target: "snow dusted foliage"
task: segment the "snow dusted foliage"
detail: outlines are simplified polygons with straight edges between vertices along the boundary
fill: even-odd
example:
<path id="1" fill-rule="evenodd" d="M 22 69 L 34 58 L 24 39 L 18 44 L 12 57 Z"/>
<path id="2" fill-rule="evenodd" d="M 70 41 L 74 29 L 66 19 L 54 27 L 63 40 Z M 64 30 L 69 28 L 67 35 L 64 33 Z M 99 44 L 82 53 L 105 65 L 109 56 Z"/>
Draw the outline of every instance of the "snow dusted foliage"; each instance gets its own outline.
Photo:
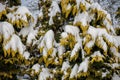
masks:
<path id="1" fill-rule="evenodd" d="M 78 66 L 76 63 L 72 69 L 70 76 L 70 79 L 77 79 Z"/>
<path id="2" fill-rule="evenodd" d="M 0 20 L 2 20 L 2 17 L 6 15 L 6 12 L 5 5 L 4 5 L 0 3 Z"/>
<path id="3" fill-rule="evenodd" d="M 88 63 L 89 65 L 89 57 L 85 58 L 85 59 L 79 66 L 77 73 L 79 73 L 78 76 L 81 77 L 81 75 L 88 71 L 88 65 L 89 67 Z M 81 72 L 82 72 L 82 73 L 81 74 Z M 86 73 L 86 75 L 87 75 L 87 74 Z"/>
<path id="4" fill-rule="evenodd" d="M 4 55 L 6 56 L 9 55 L 7 56 L 12 55 L 14 57 L 18 51 L 19 54 L 23 54 L 25 49 L 25 47 L 21 41 L 21 39 L 15 34 L 13 34 L 11 38 L 8 42 L 3 44 L 3 49 L 4 47 L 3 51 L 4 49 Z"/>
<path id="5" fill-rule="evenodd" d="M 53 63 L 53 61 L 56 56 L 56 49 L 54 48 L 55 44 L 54 33 L 52 30 L 48 30 L 50 31 L 47 31 L 45 35 L 44 34 L 44 38 L 43 36 L 41 42 L 38 46 L 38 47 L 40 51 L 40 53 L 42 53 L 44 61 L 45 62 L 47 66 L 51 63 Z M 49 59 L 49 57 L 50 57 L 50 58 Z"/>
<path id="6" fill-rule="evenodd" d="M 74 21 L 73 23 L 75 24 L 73 25 L 80 26 L 83 31 L 86 31 L 87 27 L 88 29 L 89 16 L 87 12 L 81 12 L 83 13 L 79 13 L 75 16 Z"/>
<path id="7" fill-rule="evenodd" d="M 27 41 L 26 39 L 26 45 L 28 45 L 28 46 L 33 44 L 36 40 L 37 34 L 38 34 L 38 30 L 36 29 L 34 29 L 33 25 L 28 26 L 30 27 L 26 27 L 22 28 L 20 32 L 19 33 L 20 37 L 21 35 L 24 40 L 26 37 Z"/>
<path id="8" fill-rule="evenodd" d="M 64 80 L 99 80 L 97 79 L 104 80 L 111 80 L 114 74 L 120 75 L 120 36 L 117 36 L 112 25 L 110 14 L 101 7 L 98 3 L 91 0 L 39 0 L 40 13 L 36 16 L 39 18 L 33 20 L 38 20 L 32 22 L 33 18 L 32 14 L 26 7 L 22 6 L 18 6 L 6 9 L 8 13 L 7 12 L 7 17 L 4 21 L 0 22 L 0 43 L 3 45 L 0 45 L 0 50 L 2 58 L 0 58 L 0 62 L 5 59 L 5 64 L 1 62 L 3 69 L 6 63 L 10 64 L 12 69 L 17 67 L 17 70 L 19 67 L 19 71 L 13 74 L 13 73 L 8 74 L 7 70 L 6 73 L 8 75 L 14 77 L 14 75 L 20 76 L 24 79 L 26 74 L 28 75 L 31 80 L 59 80 L 57 79 Z M 23 56 L 22 60 L 20 60 L 21 55 Z M 1 16 L 1 12 L 4 10 L 1 10 L 0 14 Z M 9 68 L 7 68 L 9 72 Z M 20 29 L 20 31 L 17 30 Z"/>
<path id="9" fill-rule="evenodd" d="M 7 22 L 0 22 L 0 39 L 1 37 L 0 42 L 3 40 L 3 42 L 4 42 L 10 39 L 10 38 L 14 33 L 14 29 L 12 25 L 13 24 L 11 24 Z"/>
<path id="10" fill-rule="evenodd" d="M 12 12 L 11 11 L 8 15 L 7 13 L 8 22 L 12 23 L 16 28 L 28 27 L 31 22 L 33 22 L 33 20 L 34 20 L 32 15 L 30 11 L 24 6 L 19 6 L 21 7 L 18 7 L 16 11 Z"/>
<path id="11" fill-rule="evenodd" d="M 18 51 L 19 54 L 23 54 L 23 53 L 25 49 L 25 47 L 21 41 L 21 38 L 20 40 L 19 36 L 16 35 L 13 27 L 12 24 L 11 24 L 7 22 L 0 22 L 0 32 L 1 42 L 3 39 L 3 43 L 1 44 L 3 44 L 4 56 L 8 56 L 6 55 L 10 56 L 10 55 L 14 57 Z"/>
<path id="12" fill-rule="evenodd" d="M 55 24 L 53 22 L 53 19 L 52 19 L 56 14 L 61 12 L 59 7 L 57 1 L 52 1 L 52 3 L 49 10 L 50 13 L 48 14 L 50 17 L 49 21 L 49 25 Z"/>
<path id="13" fill-rule="evenodd" d="M 59 33 L 60 35 L 59 40 L 57 44 L 53 42 L 52 41 L 51 45 L 54 45 L 54 49 L 56 50 L 56 57 L 52 60 L 52 58 L 47 56 L 48 60 L 55 61 L 46 66 L 50 66 L 50 64 L 56 66 L 57 65 L 62 65 L 61 70 L 62 71 L 61 73 L 56 70 L 52 72 L 55 72 L 59 74 L 62 74 L 61 79 L 83 79 L 81 78 L 87 79 L 91 78 L 92 79 L 97 79 L 95 76 L 101 76 L 101 79 L 110 79 L 107 75 L 101 74 L 103 68 L 106 68 L 102 66 L 109 66 L 103 63 L 107 63 L 109 64 L 110 62 L 115 63 L 113 62 L 118 63 L 119 61 L 119 45 L 116 34 L 113 27 L 112 26 L 111 18 L 109 13 L 103 9 L 102 8 L 98 3 L 90 0 L 61 0 L 58 4 L 57 2 L 56 9 L 58 10 L 54 10 L 60 12 L 58 13 L 64 15 L 62 16 L 61 17 L 61 22 L 63 19 L 63 21 L 67 20 L 63 24 L 58 30 L 51 27 L 55 33 L 54 32 L 54 37 L 57 37 L 56 36 L 56 31 L 61 32 Z M 40 15 L 42 18 L 38 21 L 44 21 L 42 22 L 41 23 L 41 27 L 42 25 L 44 29 L 44 24 L 50 26 L 49 22 L 51 18 L 52 17 L 48 18 L 43 16 L 44 14 L 43 6 L 41 6 Z M 50 8 L 45 8 L 47 13 L 47 9 L 49 9 L 47 15 L 49 16 L 53 11 L 54 7 L 51 10 L 51 6 L 53 6 L 54 1 L 50 1 L 51 3 L 52 4 L 48 4 Z M 46 54 L 44 55 L 51 56 L 49 55 L 51 54 L 47 55 L 48 53 L 47 48 L 46 51 L 44 46 L 43 48 L 37 47 L 40 48 L 40 53 L 41 53 L 45 52 Z M 54 25 L 58 28 L 59 24 L 54 22 L 54 18 L 53 16 L 53 21 L 50 21 L 53 23 L 53 27 Z M 43 36 L 41 40 L 41 42 L 39 46 L 42 45 L 43 45 L 47 42 L 43 42 L 43 40 L 45 36 Z M 110 74 L 110 71 L 112 70 L 104 69 L 108 72 L 105 74 Z M 49 20 L 45 21 L 44 20 L 42 20 L 47 18 Z M 67 70 L 63 70 L 63 69 L 65 66 Z M 55 16 L 57 16 L 56 11 L 54 15 Z M 98 70 L 96 70 L 100 67 L 102 69 Z M 96 64 L 100 65 L 101 63 L 101 66 L 97 66 Z M 95 75 L 91 75 L 92 72 Z M 48 1 L 43 1 L 43 3 L 46 2 Z M 59 63 L 60 64 L 55 64 L 55 63 Z M 93 68 L 93 70 L 89 69 L 92 68 Z M 90 77 L 90 76 L 94 76 L 94 77 Z M 47 5 L 45 4 L 44 4 L 45 6 Z M 60 5 L 61 7 L 61 8 L 59 7 Z M 56 38 L 54 38 L 55 41 Z M 47 31 L 46 34 L 48 33 Z M 69 68 L 68 66 L 69 64 Z"/>

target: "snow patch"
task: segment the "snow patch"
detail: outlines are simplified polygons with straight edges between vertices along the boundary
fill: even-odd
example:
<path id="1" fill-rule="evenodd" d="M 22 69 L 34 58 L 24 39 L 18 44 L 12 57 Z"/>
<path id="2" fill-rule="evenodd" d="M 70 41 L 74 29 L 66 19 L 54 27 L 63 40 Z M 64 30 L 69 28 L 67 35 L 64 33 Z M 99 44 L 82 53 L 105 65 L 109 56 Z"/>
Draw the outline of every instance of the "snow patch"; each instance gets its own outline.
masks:
<path id="1" fill-rule="evenodd" d="M 53 19 L 53 18 L 56 14 L 57 13 L 61 13 L 59 6 L 57 2 L 53 0 L 51 6 L 49 10 L 49 14 L 48 14 L 50 17 L 49 21 L 49 25 L 50 25 L 54 24 Z"/>
<path id="2" fill-rule="evenodd" d="M 78 69 L 78 65 L 76 63 L 72 69 L 70 76 L 70 78 L 74 78 L 77 74 Z"/>
<path id="3" fill-rule="evenodd" d="M 82 71 L 85 72 L 87 72 L 88 68 L 89 61 L 89 57 L 85 58 L 85 59 L 80 65 L 78 69 L 78 73 Z"/>
<path id="4" fill-rule="evenodd" d="M 48 68 L 42 68 L 42 72 L 40 72 L 38 80 L 47 80 L 47 78 L 53 78 L 53 75 L 50 73 Z"/>
<path id="5" fill-rule="evenodd" d="M 40 69 L 40 65 L 37 63 L 33 65 L 32 68 L 34 71 L 35 69 L 35 73 L 38 73 Z"/>
<path id="6" fill-rule="evenodd" d="M 1 35 L 0 36 L 3 35 L 3 39 L 6 40 L 10 38 L 13 34 L 14 33 L 14 29 L 12 25 L 10 23 L 6 22 L 0 22 L 0 33 Z"/>
<path id="7" fill-rule="evenodd" d="M 16 52 L 17 51 L 21 54 L 23 54 L 25 49 L 25 47 L 21 41 L 21 39 L 19 38 L 20 37 L 15 34 L 13 34 L 10 40 L 7 44 L 4 45 L 4 49 L 6 50 L 11 49 Z"/>

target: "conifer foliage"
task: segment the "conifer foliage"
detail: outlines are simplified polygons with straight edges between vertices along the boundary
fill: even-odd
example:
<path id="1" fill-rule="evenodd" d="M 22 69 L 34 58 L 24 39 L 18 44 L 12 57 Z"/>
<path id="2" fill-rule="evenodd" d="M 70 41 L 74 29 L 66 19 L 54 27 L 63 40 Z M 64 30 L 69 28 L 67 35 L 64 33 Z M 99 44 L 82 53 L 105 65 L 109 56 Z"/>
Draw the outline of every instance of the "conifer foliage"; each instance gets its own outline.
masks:
<path id="1" fill-rule="evenodd" d="M 112 24 L 111 17 L 109 13 L 103 9 L 98 3 L 91 0 L 40 0 L 39 3 L 40 10 L 36 20 L 31 12 L 24 6 L 18 6 L 8 7 L 0 3 L 0 46 L 0 78 L 3 79 L 21 79 L 19 78 L 26 79 L 24 78 L 35 80 L 33 79 L 44 80 L 103 80 L 112 79 L 114 75 L 120 75 L 120 36 L 118 36 Z"/>

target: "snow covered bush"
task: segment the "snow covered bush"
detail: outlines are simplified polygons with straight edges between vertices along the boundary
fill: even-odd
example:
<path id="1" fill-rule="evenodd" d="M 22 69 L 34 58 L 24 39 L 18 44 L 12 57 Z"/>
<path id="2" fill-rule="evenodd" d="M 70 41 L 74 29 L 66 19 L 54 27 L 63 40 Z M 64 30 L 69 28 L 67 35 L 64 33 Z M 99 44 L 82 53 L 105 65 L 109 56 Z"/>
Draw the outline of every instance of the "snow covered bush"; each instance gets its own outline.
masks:
<path id="1" fill-rule="evenodd" d="M 111 18 L 109 13 L 102 8 L 98 3 L 91 0 L 39 0 L 39 4 L 40 10 L 38 16 L 37 21 L 31 21 L 36 19 L 33 18 L 32 14 L 26 7 L 20 6 L 16 7 L 16 10 L 11 8 L 10 12 L 7 13 L 7 22 L 0 22 L 0 43 L 3 45 L 0 45 L 1 58 L 0 59 L 0 64 L 2 64 L 2 68 L 5 66 L 6 67 L 5 63 L 9 64 L 13 67 L 7 69 L 12 69 L 17 67 L 21 70 L 9 74 L 13 75 L 8 76 L 7 72 L 1 75 L 0 76 L 4 76 L 3 80 L 4 79 L 13 78 L 21 79 L 19 78 L 25 79 L 28 74 L 27 78 L 32 80 L 36 79 L 41 80 L 80 80 L 105 80 L 114 78 L 116 73 L 116 76 L 120 75 L 120 36 L 117 35 L 112 24 Z M 17 31 L 16 27 L 20 29 L 20 31 Z M 6 61 L 2 63 L 2 59 Z"/>
<path id="2" fill-rule="evenodd" d="M 8 15 L 7 13 L 8 23 L 9 21 L 12 25 L 13 23 L 13 26 L 17 27 L 15 28 L 20 28 L 20 29 L 24 27 L 28 27 L 29 26 L 32 21 L 33 23 L 33 19 L 34 20 L 32 15 L 30 11 L 25 7 L 24 6 L 20 6 L 19 8 L 18 6 L 18 9 L 12 13 L 11 11 Z"/>
<path id="3" fill-rule="evenodd" d="M 54 33 L 54 39 L 59 39 L 55 41 L 58 43 L 56 44 L 53 40 L 49 40 L 49 42 L 51 41 L 51 46 L 55 45 L 53 47 L 57 50 L 55 54 L 56 54 L 55 58 L 52 59 L 53 63 L 45 58 L 44 61 L 47 65 L 47 60 L 49 62 L 49 66 L 48 64 L 47 67 L 52 66 L 57 66 L 53 72 L 54 72 L 58 73 L 59 77 L 64 80 L 65 79 L 97 79 L 98 76 L 101 79 L 111 79 L 112 77 L 112 73 L 115 73 L 113 69 L 112 68 L 111 63 L 115 63 L 119 64 L 120 60 L 119 46 L 120 46 L 118 42 L 119 42 L 117 38 L 119 38 L 116 34 L 112 25 L 110 14 L 106 11 L 96 2 L 89 0 L 53 0 L 55 1 L 49 0 L 44 1 L 40 1 L 40 12 L 38 21 L 41 27 L 42 25 L 43 29 L 47 28 L 48 30 L 53 29 Z M 61 70 L 66 62 L 70 65 L 69 70 L 65 70 L 61 72 L 57 71 L 56 68 L 58 68 L 57 65 L 58 65 L 62 66 Z M 61 16 L 62 26 L 58 26 L 61 25 L 61 23 L 59 24 L 55 22 L 53 17 L 59 15 L 57 14 L 61 14 L 63 16 Z M 46 46 L 38 48 L 40 49 L 40 54 L 42 53 L 43 58 L 44 56 L 45 52 L 47 56 L 52 56 L 52 54 L 48 54 L 47 47 L 45 51 L 44 52 L 45 47 Z M 48 15 L 53 12 L 51 11 L 54 10 L 54 13 L 59 12 L 53 16 Z M 42 39 L 40 45 L 46 44 L 46 43 L 45 41 L 44 43 Z M 57 30 L 53 28 L 54 25 L 56 27 L 60 27 Z M 54 9 L 53 3 L 56 4 L 56 8 Z M 52 23 L 52 27 L 48 27 L 51 26 L 50 22 L 50 20 Z M 52 39 L 52 34 L 50 35 L 49 33 L 49 37 L 51 36 Z M 58 63 L 60 64 L 54 64 L 54 62 Z M 51 17 L 53 18 L 52 22 L 51 20 Z M 77 70 L 78 68 L 78 71 L 74 71 L 72 70 Z M 67 69 L 67 64 L 65 68 L 66 69 Z M 110 67 L 111 69 L 106 68 Z M 56 17 L 56 21 L 58 20 Z M 48 59 L 51 57 L 47 57 Z M 108 72 L 104 72 L 104 70 L 106 71 Z M 52 67 L 49 69 L 51 70 Z M 93 70 L 90 69 L 92 68 Z M 57 76 L 56 79 L 58 78 Z"/>

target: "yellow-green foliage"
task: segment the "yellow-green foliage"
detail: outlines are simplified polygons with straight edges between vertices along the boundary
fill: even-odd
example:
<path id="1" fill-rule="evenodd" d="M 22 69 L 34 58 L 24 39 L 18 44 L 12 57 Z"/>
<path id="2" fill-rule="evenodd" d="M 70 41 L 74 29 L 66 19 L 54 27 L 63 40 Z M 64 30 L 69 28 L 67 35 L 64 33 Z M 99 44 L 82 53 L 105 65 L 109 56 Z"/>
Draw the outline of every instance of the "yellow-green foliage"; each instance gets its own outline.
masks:
<path id="1" fill-rule="evenodd" d="M 91 39 L 92 41 L 92 38 L 90 34 L 87 34 L 85 37 L 85 41 L 83 41 L 83 45 L 87 45 L 85 44 L 90 41 Z"/>
<path id="2" fill-rule="evenodd" d="M 17 56 L 18 58 L 22 60 L 23 59 L 24 59 L 22 54 L 17 51 L 12 50 L 11 48 L 6 50 L 3 48 L 4 53 L 4 57 L 13 57 Z"/>
<path id="3" fill-rule="evenodd" d="M 95 19 L 96 21 L 100 20 L 104 20 L 106 16 L 106 14 L 104 12 L 97 9 L 92 9 L 91 12 L 92 15 L 93 13 L 96 14 L 96 18 Z"/>
<path id="4" fill-rule="evenodd" d="M 77 22 L 73 25 L 80 27 L 80 28 L 83 32 L 83 34 L 86 32 L 89 27 L 88 25 L 85 26 L 81 23 L 83 22 Z"/>
<path id="5" fill-rule="evenodd" d="M 70 57 L 70 61 L 76 61 L 74 60 L 78 59 L 79 56 L 79 52 L 80 51 L 76 52 L 74 56 Z"/>
<path id="6" fill-rule="evenodd" d="M 46 55 L 47 56 L 43 56 L 43 59 L 46 64 L 47 60 L 48 56 Z"/>
<path id="7" fill-rule="evenodd" d="M 108 49 L 103 49 L 106 48 L 107 48 L 107 46 L 106 42 L 102 39 L 102 40 L 98 38 L 97 37 L 96 44 L 99 48 L 103 50 L 104 55 L 107 55 Z"/>
<path id="8" fill-rule="evenodd" d="M 4 10 L 0 12 L 0 21 L 2 19 L 3 15 L 6 15 L 6 10 Z"/>
<path id="9" fill-rule="evenodd" d="M 51 48 L 47 51 L 47 55 L 51 55 L 53 51 L 53 47 Z"/>
<path id="10" fill-rule="evenodd" d="M 45 47 L 40 47 L 39 51 L 40 51 L 41 54 L 43 52 L 43 48 Z"/>
<path id="11" fill-rule="evenodd" d="M 75 14 L 78 13 L 77 6 L 75 6 L 77 5 L 73 6 L 73 11 L 72 12 L 73 16 L 77 15 Z"/>
<path id="12" fill-rule="evenodd" d="M 63 14 L 64 13 L 66 13 L 66 9 L 69 2 L 69 0 L 61 0 L 61 5 Z"/>
<path id="13" fill-rule="evenodd" d="M 70 14 L 71 12 L 74 16 L 78 11 L 77 10 L 77 6 L 73 4 L 76 2 L 73 0 L 63 0 L 61 1 L 62 13 L 65 14 L 65 18 L 69 18 L 68 17 Z M 69 5 L 69 9 L 68 7 Z M 72 4 L 71 5 L 71 3 L 72 3 Z"/>
<path id="14" fill-rule="evenodd" d="M 30 21 L 33 22 L 34 21 L 33 17 L 27 14 L 25 16 L 27 17 L 27 21 L 22 19 L 22 18 L 17 19 L 13 21 L 12 19 L 8 19 L 8 22 L 12 23 L 15 27 L 20 28 L 20 29 L 24 27 L 28 27 L 30 23 Z M 19 14 L 17 14 L 14 16 L 16 19 L 16 15 L 19 16 L 21 15 Z"/>
<path id="15" fill-rule="evenodd" d="M 90 61 L 91 63 L 98 62 L 103 62 L 103 60 L 102 56 L 96 56 L 91 58 L 93 59 Z"/>
<path id="16" fill-rule="evenodd" d="M 85 77 L 89 76 L 91 74 L 88 72 L 81 72 L 77 74 L 77 76 L 78 78 Z"/>
<path id="17" fill-rule="evenodd" d="M 53 64 L 54 60 L 54 58 L 48 58 L 46 63 L 45 64 L 47 68 L 49 66 L 47 65 Z"/>
<path id="18" fill-rule="evenodd" d="M 86 51 L 87 55 L 90 55 L 91 53 L 91 51 L 93 47 L 89 47 L 85 46 L 84 49 Z"/>
<path id="19" fill-rule="evenodd" d="M 80 2 L 79 9 L 77 9 L 76 1 L 74 0 L 63 0 L 61 1 L 62 13 L 66 15 L 65 16 L 67 19 L 69 15 L 71 12 L 74 17 L 76 14 L 77 13 L 80 11 L 84 12 L 85 10 L 86 12 L 86 5 Z M 70 5 L 69 9 L 67 9 L 68 5 Z"/>
<path id="20" fill-rule="evenodd" d="M 73 48 L 76 42 L 75 38 L 76 37 L 71 34 L 67 34 L 69 35 L 65 38 L 60 39 L 60 43 L 61 45 L 70 47 L 70 49 L 74 49 Z"/>
<path id="21" fill-rule="evenodd" d="M 82 3 L 80 3 L 80 7 L 79 5 L 81 11 L 84 11 L 82 12 L 86 11 L 86 5 L 85 5 Z"/>
<path id="22" fill-rule="evenodd" d="M 68 79 L 70 75 L 71 71 L 71 68 L 69 68 L 65 71 L 62 71 L 63 75 L 64 73 L 63 79 Z"/>

